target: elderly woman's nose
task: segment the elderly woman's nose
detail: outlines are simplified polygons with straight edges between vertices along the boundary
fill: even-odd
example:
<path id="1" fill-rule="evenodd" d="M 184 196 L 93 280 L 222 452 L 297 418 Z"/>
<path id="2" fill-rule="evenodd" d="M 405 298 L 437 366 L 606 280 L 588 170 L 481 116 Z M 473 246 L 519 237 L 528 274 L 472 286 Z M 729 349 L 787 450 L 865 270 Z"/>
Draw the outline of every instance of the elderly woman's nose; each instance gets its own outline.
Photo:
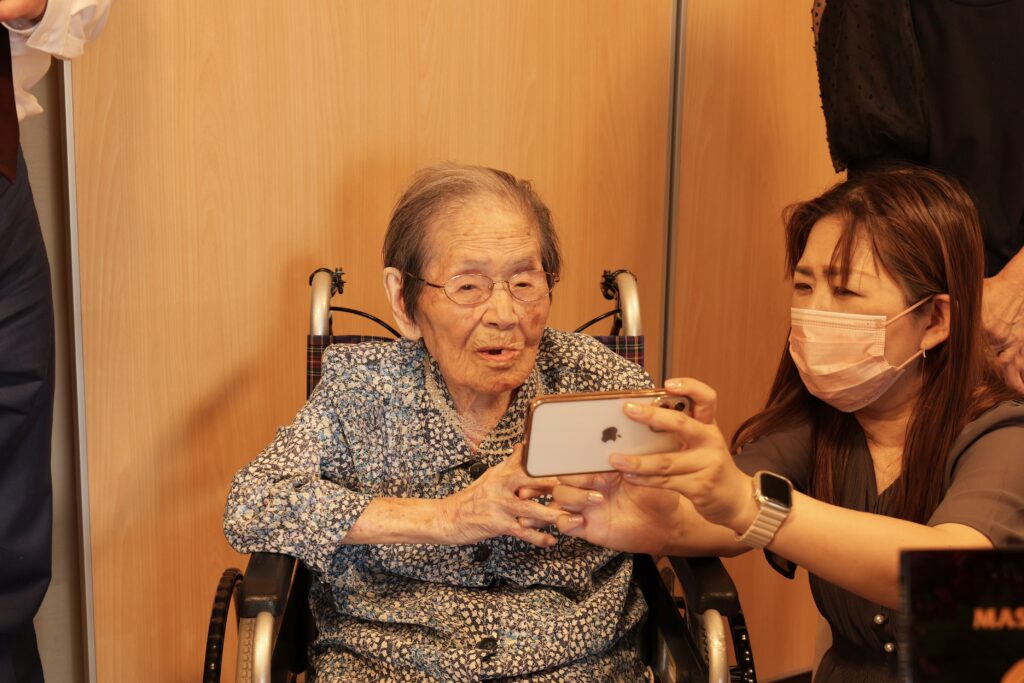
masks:
<path id="1" fill-rule="evenodd" d="M 519 317 L 514 300 L 507 288 L 507 284 L 495 285 L 491 296 L 486 303 L 487 308 L 484 317 L 484 322 L 504 327 L 517 324 Z"/>

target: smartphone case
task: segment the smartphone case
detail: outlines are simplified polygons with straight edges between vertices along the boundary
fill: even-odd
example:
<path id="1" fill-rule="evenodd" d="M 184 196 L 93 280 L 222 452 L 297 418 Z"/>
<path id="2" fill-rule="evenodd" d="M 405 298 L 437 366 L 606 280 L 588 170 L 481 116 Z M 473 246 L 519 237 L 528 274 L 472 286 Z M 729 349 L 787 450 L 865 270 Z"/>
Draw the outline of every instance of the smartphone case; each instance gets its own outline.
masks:
<path id="1" fill-rule="evenodd" d="M 628 392 L 607 392 L 549 395 L 532 399 L 527 422 L 523 453 L 525 471 L 531 476 L 538 477 L 613 471 L 608 460 L 611 453 L 647 454 L 677 450 L 679 441 L 671 434 L 653 431 L 646 425 L 635 422 L 623 413 L 625 403 L 653 403 L 666 395 L 662 390 Z"/>

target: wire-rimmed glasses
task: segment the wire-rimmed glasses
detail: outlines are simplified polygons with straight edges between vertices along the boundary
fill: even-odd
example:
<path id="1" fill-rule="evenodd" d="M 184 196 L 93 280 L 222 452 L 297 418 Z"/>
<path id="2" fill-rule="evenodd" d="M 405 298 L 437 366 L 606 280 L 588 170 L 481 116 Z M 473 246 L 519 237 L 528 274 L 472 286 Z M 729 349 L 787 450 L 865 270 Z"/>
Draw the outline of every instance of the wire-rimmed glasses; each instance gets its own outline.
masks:
<path id="1" fill-rule="evenodd" d="M 491 296 L 495 285 L 502 284 L 513 299 L 525 303 L 535 302 L 547 296 L 559 280 L 559 276 L 554 273 L 548 273 L 541 270 L 531 270 L 514 274 L 507 280 L 493 280 L 484 274 L 462 274 L 454 276 L 442 284 L 436 284 L 406 272 L 406 275 L 422 282 L 428 286 L 442 290 L 449 299 L 458 305 L 476 305 L 487 301 Z"/>

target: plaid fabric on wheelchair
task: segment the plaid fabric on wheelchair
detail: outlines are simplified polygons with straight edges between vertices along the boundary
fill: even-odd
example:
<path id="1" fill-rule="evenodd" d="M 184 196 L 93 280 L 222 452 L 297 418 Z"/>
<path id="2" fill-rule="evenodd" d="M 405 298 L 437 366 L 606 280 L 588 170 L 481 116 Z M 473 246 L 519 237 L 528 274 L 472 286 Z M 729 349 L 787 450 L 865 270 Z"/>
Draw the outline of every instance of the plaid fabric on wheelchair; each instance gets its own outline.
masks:
<path id="1" fill-rule="evenodd" d="M 366 335 L 307 335 L 307 394 L 307 398 L 319 382 L 322 374 L 322 356 L 325 349 L 332 344 L 355 344 L 376 341 L 389 342 L 394 340 L 389 337 Z"/>
<path id="2" fill-rule="evenodd" d="M 612 351 L 626 359 L 631 361 L 643 367 L 645 364 L 645 347 L 644 336 L 603 336 L 595 335 L 594 338 L 601 342 Z"/>

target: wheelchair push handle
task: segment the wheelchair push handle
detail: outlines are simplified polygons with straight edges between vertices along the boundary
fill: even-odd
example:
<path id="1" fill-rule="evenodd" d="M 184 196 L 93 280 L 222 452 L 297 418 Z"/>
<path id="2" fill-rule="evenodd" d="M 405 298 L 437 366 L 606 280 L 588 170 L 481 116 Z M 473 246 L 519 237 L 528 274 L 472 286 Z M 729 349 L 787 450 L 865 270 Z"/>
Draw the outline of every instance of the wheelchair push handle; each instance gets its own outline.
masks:
<path id="1" fill-rule="evenodd" d="M 621 321 L 621 332 L 617 329 L 613 334 L 620 333 L 625 336 L 641 336 L 642 324 L 640 309 L 640 301 L 636 277 L 630 270 L 620 269 L 615 271 L 604 271 L 602 279 L 602 293 L 606 299 L 616 299 L 619 321 Z"/>

